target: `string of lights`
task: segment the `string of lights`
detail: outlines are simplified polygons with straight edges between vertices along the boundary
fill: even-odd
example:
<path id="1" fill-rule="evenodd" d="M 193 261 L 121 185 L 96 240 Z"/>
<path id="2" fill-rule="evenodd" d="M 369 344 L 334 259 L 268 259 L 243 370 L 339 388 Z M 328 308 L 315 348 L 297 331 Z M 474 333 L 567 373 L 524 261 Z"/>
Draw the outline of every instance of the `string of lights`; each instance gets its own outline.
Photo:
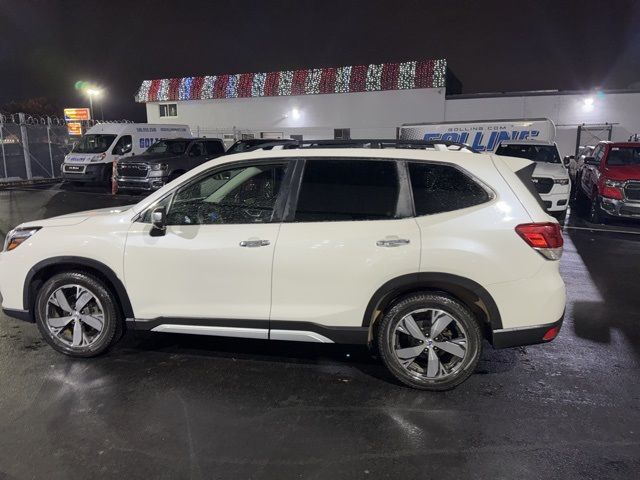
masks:
<path id="1" fill-rule="evenodd" d="M 445 59 L 417 61 L 309 69 L 301 69 L 290 71 L 249 73 L 229 75 L 204 76 L 151 80 L 143 81 L 136 95 L 136 102 L 145 102 L 253 97 L 303 95 L 341 93 L 422 88 L 440 88 L 445 86 L 447 64 Z"/>

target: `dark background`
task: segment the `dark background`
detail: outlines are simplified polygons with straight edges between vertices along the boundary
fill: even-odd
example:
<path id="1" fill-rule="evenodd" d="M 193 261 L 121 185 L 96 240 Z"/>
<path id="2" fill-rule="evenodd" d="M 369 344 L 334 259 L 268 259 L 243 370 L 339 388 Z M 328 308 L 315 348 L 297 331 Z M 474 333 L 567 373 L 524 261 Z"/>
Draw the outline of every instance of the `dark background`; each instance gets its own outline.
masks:
<path id="1" fill-rule="evenodd" d="M 141 80 L 177 76 L 278 70 L 445 57 L 463 84 L 463 93 L 549 89 L 640 88 L 640 2 L 631 0 L 501 1 L 497 0 L 431 1 L 331 1 L 327 0 L 261 1 L 124 1 L 0 0 L 0 106 L 12 101 L 44 96 L 55 108 L 85 106 L 89 102 L 73 88 L 77 80 L 91 81 L 105 88 L 103 103 L 105 118 L 145 119 L 144 106 L 135 104 L 133 98 Z"/>

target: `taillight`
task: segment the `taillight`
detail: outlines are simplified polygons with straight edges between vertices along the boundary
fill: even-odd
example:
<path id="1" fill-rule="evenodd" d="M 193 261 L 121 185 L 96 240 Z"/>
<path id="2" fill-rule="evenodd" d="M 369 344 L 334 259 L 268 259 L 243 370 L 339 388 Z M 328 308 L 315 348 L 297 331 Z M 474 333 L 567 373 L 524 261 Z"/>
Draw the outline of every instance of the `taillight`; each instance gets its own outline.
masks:
<path id="1" fill-rule="evenodd" d="M 526 243 L 536 250 L 544 257 L 549 260 L 557 260 L 562 256 L 563 239 L 559 223 L 531 223 L 529 224 L 520 224 L 515 229 L 519 236 L 524 239 Z"/>

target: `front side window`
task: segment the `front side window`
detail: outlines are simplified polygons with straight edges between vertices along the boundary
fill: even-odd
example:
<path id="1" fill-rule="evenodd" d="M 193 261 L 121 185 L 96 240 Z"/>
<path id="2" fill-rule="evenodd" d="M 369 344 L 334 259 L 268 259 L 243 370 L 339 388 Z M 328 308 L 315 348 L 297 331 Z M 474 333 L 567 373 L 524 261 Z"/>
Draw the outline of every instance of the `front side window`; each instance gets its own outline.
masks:
<path id="1" fill-rule="evenodd" d="M 607 157 L 607 165 L 612 166 L 640 165 L 640 147 L 622 147 L 612 146 Z"/>
<path id="2" fill-rule="evenodd" d="M 160 105 L 159 106 L 159 116 L 162 117 L 176 117 L 177 115 L 177 104 L 162 104 Z"/>
<path id="3" fill-rule="evenodd" d="M 206 153 L 209 155 L 223 154 L 225 151 L 222 142 L 216 141 L 207 141 L 206 143 L 205 141 L 206 149 Z"/>
<path id="4" fill-rule="evenodd" d="M 175 193 L 167 215 L 167 224 L 172 225 L 194 225 L 256 223 L 267 223 L 272 221 L 276 200 L 282 184 L 286 168 L 285 163 L 275 165 L 258 165 L 238 167 L 209 174 L 181 188 Z"/>
<path id="5" fill-rule="evenodd" d="M 399 185 L 396 161 L 346 159 L 312 159 L 306 161 L 295 214 L 295 221 L 300 222 L 372 220 L 391 219 L 395 217 L 398 203 Z"/>
<path id="6" fill-rule="evenodd" d="M 491 198 L 486 190 L 475 181 L 457 168 L 446 165 L 423 163 L 409 163 L 409 170 L 416 212 L 417 216 L 446 212 L 465 208 L 486 202 Z"/>
<path id="7" fill-rule="evenodd" d="M 123 135 L 118 141 L 114 147 L 112 153 L 115 155 L 123 155 L 132 151 L 132 135 Z"/>
<path id="8" fill-rule="evenodd" d="M 73 153 L 103 153 L 107 151 L 116 138 L 116 135 L 108 134 L 88 134 L 83 136 L 73 149 Z"/>

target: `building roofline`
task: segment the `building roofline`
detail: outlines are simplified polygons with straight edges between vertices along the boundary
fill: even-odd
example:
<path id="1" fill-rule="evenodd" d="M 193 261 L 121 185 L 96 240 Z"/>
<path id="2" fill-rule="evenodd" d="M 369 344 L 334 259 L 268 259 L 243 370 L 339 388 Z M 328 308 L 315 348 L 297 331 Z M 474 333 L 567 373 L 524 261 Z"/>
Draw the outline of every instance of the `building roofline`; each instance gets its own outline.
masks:
<path id="1" fill-rule="evenodd" d="M 597 93 L 612 94 L 640 93 L 640 89 L 612 89 L 608 90 L 541 90 L 510 92 L 491 92 L 481 93 L 461 94 L 447 95 L 446 100 L 455 100 L 481 98 L 533 97 L 536 96 L 549 96 L 572 95 L 592 95 Z"/>

